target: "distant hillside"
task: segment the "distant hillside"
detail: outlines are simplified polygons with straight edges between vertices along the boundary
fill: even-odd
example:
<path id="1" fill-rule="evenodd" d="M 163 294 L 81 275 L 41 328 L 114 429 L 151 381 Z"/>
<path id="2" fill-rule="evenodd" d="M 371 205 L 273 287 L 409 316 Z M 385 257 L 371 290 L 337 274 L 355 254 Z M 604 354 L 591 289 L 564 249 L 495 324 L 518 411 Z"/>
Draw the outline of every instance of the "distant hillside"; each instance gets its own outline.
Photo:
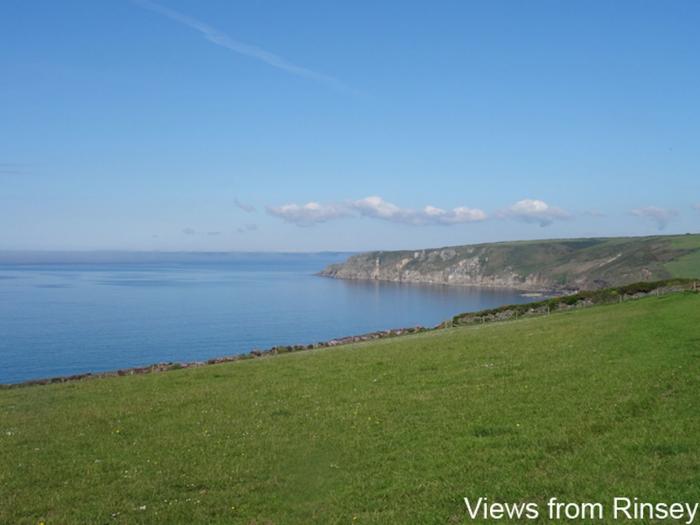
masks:
<path id="1" fill-rule="evenodd" d="M 642 281 L 666 279 L 674 277 L 700 277 L 700 234 L 668 236 L 609 238 L 594 238 L 493 243 L 408 251 L 374 251 L 351 256 L 346 262 L 328 266 L 319 275 L 343 279 L 373 280 L 492 287 L 507 287 L 530 291 L 590 290 Z"/>

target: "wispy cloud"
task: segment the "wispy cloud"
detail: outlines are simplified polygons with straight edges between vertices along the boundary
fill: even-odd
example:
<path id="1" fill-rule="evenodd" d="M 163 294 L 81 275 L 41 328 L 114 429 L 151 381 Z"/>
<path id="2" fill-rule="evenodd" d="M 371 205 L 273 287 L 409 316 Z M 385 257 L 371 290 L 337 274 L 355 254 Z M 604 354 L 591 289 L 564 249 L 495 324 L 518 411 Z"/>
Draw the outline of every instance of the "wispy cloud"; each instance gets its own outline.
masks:
<path id="1" fill-rule="evenodd" d="M 252 213 L 256 211 L 256 208 L 252 205 L 245 203 L 241 202 L 239 199 L 235 198 L 234 201 L 234 205 L 238 208 L 247 213 Z"/>
<path id="2" fill-rule="evenodd" d="M 220 231 L 198 231 L 191 227 L 187 227 L 182 229 L 182 233 L 189 236 L 199 236 L 203 235 L 210 236 L 218 236 L 223 233 Z"/>
<path id="3" fill-rule="evenodd" d="M 585 216 L 597 218 L 603 218 L 607 217 L 607 214 L 597 209 L 590 209 L 582 212 L 581 214 Z"/>
<path id="4" fill-rule="evenodd" d="M 679 214 L 676 210 L 662 208 L 654 206 L 649 206 L 630 210 L 632 215 L 651 221 L 656 224 L 658 230 L 662 230 L 665 229 L 669 222 Z"/>
<path id="5" fill-rule="evenodd" d="M 252 224 L 246 224 L 242 226 L 237 228 L 236 231 L 239 233 L 243 233 L 250 232 L 258 230 L 258 224 L 254 224 L 250 223 Z"/>
<path id="6" fill-rule="evenodd" d="M 500 217 L 510 218 L 529 223 L 535 223 L 543 227 L 547 226 L 558 220 L 565 220 L 571 218 L 571 214 L 559 208 L 552 206 L 541 200 L 533 199 L 524 199 L 515 203 L 505 210 L 499 213 Z"/>
<path id="7" fill-rule="evenodd" d="M 26 170 L 26 165 L 18 163 L 9 163 L 0 163 L 0 175 L 22 175 L 28 172 Z"/>
<path id="8" fill-rule="evenodd" d="M 420 210 L 400 207 L 377 196 L 371 196 L 358 200 L 325 204 L 312 202 L 302 205 L 292 203 L 277 207 L 267 207 L 268 213 L 300 226 L 308 226 L 350 216 L 359 216 L 399 223 L 413 225 L 449 225 L 481 221 L 486 219 L 486 214 L 482 210 L 463 207 L 446 210 L 429 205 Z"/>
<path id="9" fill-rule="evenodd" d="M 700 202 L 698 203 L 697 203 L 693 205 L 692 204 L 692 208 L 698 211 L 700 211 Z"/>
<path id="10" fill-rule="evenodd" d="M 221 31 L 199 20 L 149 0 L 131 0 L 138 6 L 152 11 L 189 27 L 201 33 L 205 39 L 214 44 L 230 50 L 238 54 L 252 58 L 289 73 L 325 84 L 340 91 L 350 92 L 351 90 L 340 81 L 332 77 L 295 64 L 280 56 L 253 45 L 237 41 Z"/>

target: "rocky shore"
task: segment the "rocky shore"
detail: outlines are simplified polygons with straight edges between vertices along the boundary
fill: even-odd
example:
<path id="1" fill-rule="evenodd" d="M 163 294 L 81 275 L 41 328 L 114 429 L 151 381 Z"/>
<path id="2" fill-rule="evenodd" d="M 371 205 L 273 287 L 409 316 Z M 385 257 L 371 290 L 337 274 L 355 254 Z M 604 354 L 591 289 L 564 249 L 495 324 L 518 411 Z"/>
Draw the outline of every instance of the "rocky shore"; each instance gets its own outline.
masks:
<path id="1" fill-rule="evenodd" d="M 20 383 L 10 384 L 0 384 L 0 388 L 11 388 L 24 386 L 43 385 L 76 381 L 88 379 L 147 374 L 226 363 L 302 351 L 325 348 L 386 338 L 418 333 L 434 329 L 418 326 L 414 327 L 392 329 L 359 335 L 347 336 L 305 345 L 280 345 L 265 349 L 254 349 L 247 353 L 238 354 L 213 358 L 205 361 L 157 363 L 141 367 L 133 367 L 105 372 L 86 373 L 29 380 Z"/>

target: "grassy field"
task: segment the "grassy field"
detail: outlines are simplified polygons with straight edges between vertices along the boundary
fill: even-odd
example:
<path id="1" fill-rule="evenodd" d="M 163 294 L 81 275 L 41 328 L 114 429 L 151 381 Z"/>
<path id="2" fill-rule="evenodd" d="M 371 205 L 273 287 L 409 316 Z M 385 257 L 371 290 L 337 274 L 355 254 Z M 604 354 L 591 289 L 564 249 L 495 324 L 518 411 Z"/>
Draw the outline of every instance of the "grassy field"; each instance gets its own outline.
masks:
<path id="1" fill-rule="evenodd" d="M 163 523 L 324 524 L 328 523 L 425 524 L 468 523 L 462 497 L 543 502 L 552 495 L 564 500 L 609 502 L 613 496 L 635 496 L 648 501 L 698 501 L 700 476 L 700 295 L 687 293 L 555 314 L 547 317 L 443 330 L 407 337 L 160 374 L 105 379 L 0 391 L 0 523 Z"/>

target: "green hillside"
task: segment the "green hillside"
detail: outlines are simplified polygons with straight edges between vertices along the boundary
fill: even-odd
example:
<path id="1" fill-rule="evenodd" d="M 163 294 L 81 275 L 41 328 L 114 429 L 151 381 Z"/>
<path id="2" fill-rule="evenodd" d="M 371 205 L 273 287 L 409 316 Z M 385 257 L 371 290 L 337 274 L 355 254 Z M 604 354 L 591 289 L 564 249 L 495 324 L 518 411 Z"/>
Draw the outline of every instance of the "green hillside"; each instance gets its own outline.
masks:
<path id="1" fill-rule="evenodd" d="M 700 278 L 700 234 L 688 235 L 612 238 L 594 238 L 509 242 L 459 246 L 422 250 L 369 252 L 353 256 L 343 263 L 329 266 L 321 274 L 327 276 L 346 279 L 361 279 L 520 288 L 526 290 L 590 290 L 622 285 L 643 281 L 653 281 L 677 277 Z"/>
<path id="2" fill-rule="evenodd" d="M 488 496 L 492 500 L 545 502 L 550 495 L 569 501 L 598 501 L 608 504 L 613 496 L 628 495 L 651 501 L 697 501 L 700 484 L 700 295 L 689 292 L 506 322 L 441 330 L 367 343 L 165 373 L 0 390 L 0 523 L 130 523 L 351 524 L 468 523 L 462 497 Z"/>

